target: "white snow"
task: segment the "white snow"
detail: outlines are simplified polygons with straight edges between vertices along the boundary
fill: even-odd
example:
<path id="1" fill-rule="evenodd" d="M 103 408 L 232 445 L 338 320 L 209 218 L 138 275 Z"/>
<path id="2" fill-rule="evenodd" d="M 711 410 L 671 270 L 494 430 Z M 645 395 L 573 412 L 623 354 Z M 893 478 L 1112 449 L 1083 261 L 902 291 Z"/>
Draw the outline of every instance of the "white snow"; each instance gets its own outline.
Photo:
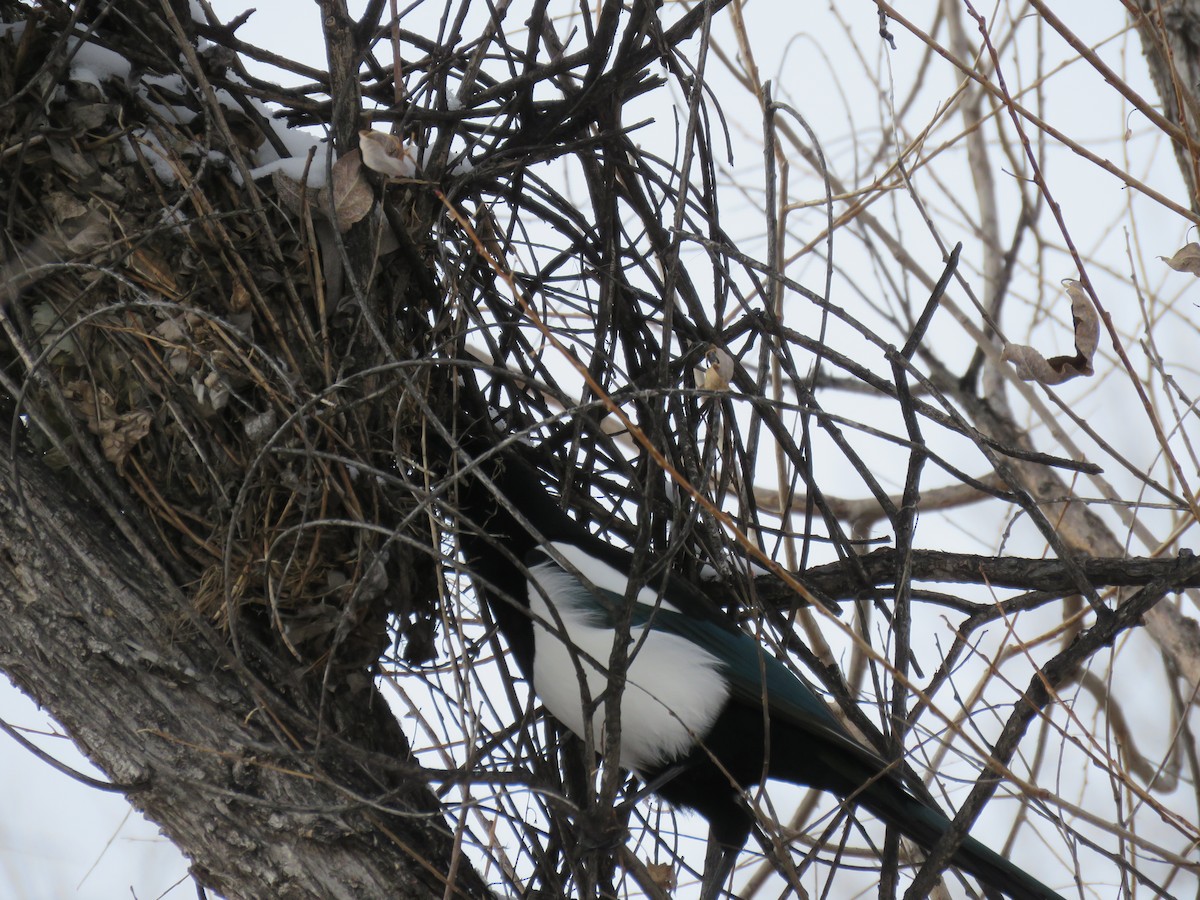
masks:
<path id="1" fill-rule="evenodd" d="M 328 153 L 328 145 L 326 145 L 326 154 L 318 152 L 314 157 L 310 166 L 308 163 L 307 154 L 274 160 L 251 170 L 251 177 L 255 180 L 269 176 L 278 170 L 299 183 L 304 180 L 305 168 L 308 164 L 307 184 L 310 189 L 319 189 L 325 185 L 327 178 L 326 158 Z"/>
<path id="2" fill-rule="evenodd" d="M 101 82 L 109 78 L 116 78 L 127 82 L 131 73 L 131 64 L 126 58 L 115 52 L 91 43 L 85 43 L 71 36 L 68 40 L 68 48 L 72 53 L 69 77 L 72 81 L 92 84 L 100 88 Z"/>
<path id="3" fill-rule="evenodd" d="M 137 160 L 139 149 L 141 155 L 150 164 L 159 180 L 165 183 L 174 183 L 177 179 L 177 174 L 171 162 L 171 154 L 152 133 L 144 129 L 136 129 L 121 138 L 120 145 L 126 158 L 131 162 Z M 139 145 L 136 149 L 133 141 Z"/>

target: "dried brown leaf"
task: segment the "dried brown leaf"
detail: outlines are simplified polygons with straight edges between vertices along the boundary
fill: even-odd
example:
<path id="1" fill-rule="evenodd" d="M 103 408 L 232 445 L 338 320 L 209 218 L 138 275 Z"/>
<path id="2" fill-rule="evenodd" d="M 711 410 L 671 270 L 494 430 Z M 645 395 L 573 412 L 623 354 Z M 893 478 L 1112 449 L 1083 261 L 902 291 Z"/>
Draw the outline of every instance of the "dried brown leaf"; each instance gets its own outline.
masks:
<path id="1" fill-rule="evenodd" d="M 177 376 L 182 376 L 189 372 L 198 363 L 198 356 L 189 350 L 187 340 L 190 329 L 184 316 L 176 316 L 164 320 L 154 329 L 153 334 L 166 344 L 167 348 L 163 358 L 168 369 Z"/>
<path id="2" fill-rule="evenodd" d="M 252 298 L 250 292 L 240 278 L 235 278 L 233 282 L 232 288 L 229 300 L 229 308 L 236 312 L 244 311 L 250 308 Z"/>
<path id="3" fill-rule="evenodd" d="M 714 345 L 710 347 L 705 356 L 708 367 L 705 371 L 701 385 L 703 389 L 723 391 L 729 389 L 729 382 L 733 375 L 734 369 L 734 360 L 727 351 Z"/>
<path id="4" fill-rule="evenodd" d="M 120 471 L 129 453 L 135 445 L 149 434 L 154 416 L 147 410 L 137 410 L 117 417 L 104 423 L 105 428 L 101 434 L 101 449 L 104 457 Z"/>
<path id="5" fill-rule="evenodd" d="M 61 191 L 53 191 L 45 194 L 44 203 L 45 207 L 57 222 L 61 222 L 81 216 L 88 212 L 88 208 L 77 196 Z"/>
<path id="6" fill-rule="evenodd" d="M 653 882 L 663 891 L 670 891 L 674 889 L 676 885 L 676 879 L 674 869 L 670 864 L 664 863 L 647 863 L 646 868 L 647 872 Z"/>
<path id="7" fill-rule="evenodd" d="M 287 175 L 281 170 L 277 169 L 271 175 L 272 181 L 277 197 L 284 207 L 294 215 L 299 216 L 303 213 L 305 204 L 302 199 L 306 197 L 310 206 L 312 201 L 312 192 L 305 192 L 301 183 Z"/>
<path id="8" fill-rule="evenodd" d="M 202 379 L 199 373 L 193 374 L 191 378 L 192 391 L 202 416 L 208 417 L 223 409 L 228 403 L 231 393 L 229 379 L 219 371 L 211 370 Z"/>
<path id="9" fill-rule="evenodd" d="M 385 176 L 398 178 L 415 176 L 416 166 L 411 153 L 403 141 L 391 134 L 370 130 L 361 130 L 359 134 L 362 159 L 368 168 Z"/>
<path id="10" fill-rule="evenodd" d="M 499 239 L 501 232 L 491 208 L 481 201 L 477 205 L 475 213 L 475 231 L 484 249 L 495 264 L 505 259 L 504 251 Z"/>
<path id="11" fill-rule="evenodd" d="M 1200 244 L 1192 242 L 1185 245 L 1170 258 L 1159 256 L 1169 267 L 1178 272 L 1186 272 L 1200 277 Z"/>
<path id="12" fill-rule="evenodd" d="M 102 388 L 97 390 L 90 381 L 80 379 L 68 382 L 63 387 L 64 396 L 73 403 L 83 419 L 87 422 L 90 429 L 98 433 L 100 420 L 113 417 L 115 404 L 109 392 Z"/>
<path id="13" fill-rule="evenodd" d="M 331 173 L 331 183 L 318 192 L 318 209 L 327 214 L 332 203 L 335 226 L 339 232 L 343 233 L 368 214 L 374 202 L 374 193 L 362 174 L 362 156 L 356 149 L 342 156 L 334 163 Z"/>
<path id="14" fill-rule="evenodd" d="M 47 144 L 51 157 L 60 169 L 72 176 L 75 180 L 82 181 L 91 177 L 97 171 L 95 163 L 68 143 L 57 139 L 48 139 Z"/>
<path id="15" fill-rule="evenodd" d="M 1009 344 L 1003 348 L 1001 359 L 1013 363 L 1018 378 L 1025 381 L 1034 381 L 1048 386 L 1059 384 L 1079 376 L 1091 376 L 1094 372 L 1092 362 L 1099 339 L 1099 316 L 1083 285 L 1076 280 L 1064 280 L 1064 287 L 1071 300 L 1076 354 L 1072 356 L 1056 356 L 1048 359 L 1031 346 Z"/>
<path id="16" fill-rule="evenodd" d="M 64 385 L 64 396 L 71 401 L 91 432 L 99 437 L 103 456 L 120 470 L 132 448 L 149 434 L 154 416 L 148 410 L 136 410 L 125 413 L 116 413 L 116 402 L 108 390 L 95 388 L 92 383 L 84 380 L 75 380 Z"/>
<path id="17" fill-rule="evenodd" d="M 170 343 L 181 343 L 186 337 L 185 323 L 182 316 L 173 316 L 162 321 L 153 331 L 154 335 Z"/>
<path id="18" fill-rule="evenodd" d="M 1099 316 L 1083 284 L 1075 280 L 1068 279 L 1063 282 L 1065 290 L 1072 302 L 1072 314 L 1075 337 L 1075 344 L 1077 355 L 1086 359 L 1088 371 L 1080 374 L 1092 375 L 1091 362 L 1099 342 L 1100 325 Z"/>
<path id="19" fill-rule="evenodd" d="M 180 295 L 177 282 L 166 260 L 158 253 L 146 247 L 137 247 L 126 257 L 125 264 L 135 280 L 171 299 L 179 299 Z"/>

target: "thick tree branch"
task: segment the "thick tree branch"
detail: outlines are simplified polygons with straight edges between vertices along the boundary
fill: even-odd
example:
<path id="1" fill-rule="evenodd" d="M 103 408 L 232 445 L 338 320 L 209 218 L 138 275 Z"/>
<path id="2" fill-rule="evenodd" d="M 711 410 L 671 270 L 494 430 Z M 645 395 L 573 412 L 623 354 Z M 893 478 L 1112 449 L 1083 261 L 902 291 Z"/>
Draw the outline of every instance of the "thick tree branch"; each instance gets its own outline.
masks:
<path id="1" fill-rule="evenodd" d="M 1066 565 L 1059 560 L 1042 558 L 996 557 L 928 550 L 912 550 L 910 558 L 911 579 L 917 583 L 978 584 L 1000 588 L 1063 594 L 1075 591 L 1074 583 Z M 1161 581 L 1171 593 L 1200 586 L 1200 572 L 1195 567 L 1193 554 L 1185 553 L 1176 558 L 1080 558 L 1076 562 L 1090 583 L 1097 587 L 1140 587 Z M 894 582 L 896 551 L 889 547 L 857 557 L 854 570 L 839 562 L 812 568 L 803 573 L 803 583 L 818 593 L 835 600 L 851 599 L 869 594 L 871 588 L 890 585 Z M 756 579 L 755 588 L 759 597 L 767 602 L 785 601 L 792 592 L 776 578 L 768 575 Z M 867 575 L 868 583 L 862 581 L 859 571 Z"/>

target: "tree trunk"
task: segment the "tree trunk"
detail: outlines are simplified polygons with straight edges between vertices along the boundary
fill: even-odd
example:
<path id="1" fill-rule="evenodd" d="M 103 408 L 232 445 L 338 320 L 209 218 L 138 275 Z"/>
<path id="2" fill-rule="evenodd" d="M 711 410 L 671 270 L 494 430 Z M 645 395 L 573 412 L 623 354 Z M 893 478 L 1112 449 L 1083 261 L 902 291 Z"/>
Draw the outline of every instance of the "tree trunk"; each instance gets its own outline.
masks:
<path id="1" fill-rule="evenodd" d="M 303 690 L 286 697 L 252 674 L 194 614 L 185 595 L 155 576 L 110 524 L 63 488 L 61 479 L 33 460 L 0 457 L 0 663 L 0 669 L 59 721 L 81 749 L 192 860 L 195 879 L 231 898 L 421 898 L 455 896 L 482 896 L 487 893 L 466 863 L 447 881 L 457 850 L 416 764 L 404 763 L 407 744 L 393 716 L 372 688 L 327 704 L 324 734 Z M 256 668 L 270 668 L 270 662 L 243 641 L 243 657 L 257 659 Z"/>
<path id="2" fill-rule="evenodd" d="M 1200 198 L 1197 193 L 1198 175 L 1200 164 L 1200 96 L 1196 93 L 1200 81 L 1200 2 L 1192 0 L 1138 0 L 1141 14 L 1133 17 L 1151 75 L 1160 97 L 1165 118 L 1180 128 L 1189 141 L 1187 147 L 1178 141 L 1172 143 L 1187 188 L 1191 209 L 1200 211 Z"/>

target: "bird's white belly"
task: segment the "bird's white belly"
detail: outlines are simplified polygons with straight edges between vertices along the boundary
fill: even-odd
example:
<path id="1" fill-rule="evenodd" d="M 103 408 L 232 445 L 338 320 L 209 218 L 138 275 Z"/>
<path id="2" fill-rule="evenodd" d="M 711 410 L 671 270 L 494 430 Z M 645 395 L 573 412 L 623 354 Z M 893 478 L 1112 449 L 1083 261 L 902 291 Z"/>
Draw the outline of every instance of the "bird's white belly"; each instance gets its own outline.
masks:
<path id="1" fill-rule="evenodd" d="M 689 640 L 673 634 L 633 627 L 630 631 L 629 659 L 620 708 L 620 766 L 644 773 L 683 756 L 709 732 L 728 696 L 728 686 L 719 672 L 719 660 Z M 595 703 L 607 687 L 605 671 L 613 648 L 614 630 L 591 623 L 586 610 L 568 602 L 557 603 L 552 611 L 546 598 L 564 597 L 564 591 L 580 589 L 578 580 L 554 563 L 545 563 L 530 570 L 537 583 L 529 588 L 530 607 L 534 618 L 534 689 L 548 710 L 577 736 L 584 737 L 584 703 Z M 604 749 L 604 702 L 598 704 L 591 720 L 596 751 Z M 589 565 L 611 570 L 602 580 L 610 582 L 616 570 L 589 558 Z M 580 568 L 593 583 L 608 588 L 589 571 Z M 586 679 L 586 693 L 581 690 L 581 673 Z"/>

